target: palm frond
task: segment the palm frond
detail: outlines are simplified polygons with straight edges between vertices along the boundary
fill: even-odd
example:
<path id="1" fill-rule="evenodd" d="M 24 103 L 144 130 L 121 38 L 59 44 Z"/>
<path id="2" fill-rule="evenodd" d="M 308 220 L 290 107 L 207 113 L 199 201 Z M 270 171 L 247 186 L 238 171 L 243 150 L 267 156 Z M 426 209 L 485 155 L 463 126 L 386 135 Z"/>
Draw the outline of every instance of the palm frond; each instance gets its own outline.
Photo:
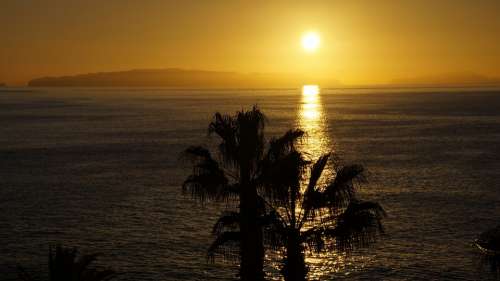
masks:
<path id="1" fill-rule="evenodd" d="M 213 159 L 208 149 L 200 146 L 192 146 L 184 151 L 184 155 L 193 161 L 193 167 L 192 174 L 187 177 L 182 186 L 184 192 L 190 192 L 193 197 L 198 199 L 202 202 L 209 200 L 217 200 L 221 201 L 226 200 L 232 195 L 231 187 L 223 169 L 219 166 L 218 162 Z"/>
<path id="2" fill-rule="evenodd" d="M 211 159 L 212 157 L 210 152 L 207 148 L 200 146 L 191 146 L 186 149 L 185 149 L 181 155 L 182 157 L 187 158 L 192 161 L 195 161 L 199 159 Z"/>
<path id="3" fill-rule="evenodd" d="M 294 129 L 288 131 L 282 136 L 278 138 L 274 138 L 270 140 L 269 144 L 269 148 L 267 153 L 268 157 L 274 159 L 282 157 L 285 154 L 295 148 L 295 144 L 301 140 L 305 134 L 303 130 L 298 129 Z"/>
<path id="4" fill-rule="evenodd" d="M 329 153 L 323 155 L 316 161 L 312 167 L 309 181 L 306 189 L 304 192 L 304 198 L 302 204 L 302 209 L 300 219 L 299 227 L 301 227 L 308 219 L 310 215 L 315 216 L 315 206 L 319 206 L 323 205 L 321 202 L 324 196 L 317 189 L 317 184 L 321 176 L 331 154 Z"/>
<path id="5" fill-rule="evenodd" d="M 378 203 L 366 201 L 358 201 L 356 200 L 351 202 L 343 213 L 339 217 L 335 228 L 326 230 L 325 234 L 335 239 L 335 247 L 340 250 L 350 250 L 354 247 L 362 247 L 367 246 L 376 240 L 378 234 L 384 233 L 384 230 L 381 221 L 386 215 L 385 211 L 383 209 Z"/>
<path id="6" fill-rule="evenodd" d="M 324 193 L 327 199 L 327 204 L 329 205 L 323 206 L 329 208 L 333 210 L 344 207 L 353 199 L 355 192 L 355 187 L 354 182 L 357 181 L 361 182 L 365 182 L 366 180 L 363 174 L 365 168 L 361 165 L 350 165 L 346 166 L 343 166 L 337 169 L 335 179 L 325 188 Z"/>
<path id="7" fill-rule="evenodd" d="M 227 230 L 228 229 L 232 230 L 236 230 L 239 229 L 240 215 L 238 212 L 231 211 L 227 211 L 222 214 L 216 222 L 213 227 L 212 232 L 214 234 L 219 234 Z"/>
<path id="8" fill-rule="evenodd" d="M 311 172 L 307 190 L 313 190 L 317 184 L 317 183 L 320 178 L 325 167 L 330 156 L 330 153 L 328 153 L 323 155 L 316 161 L 311 169 Z"/>
<path id="9" fill-rule="evenodd" d="M 209 135 L 215 134 L 219 136 L 222 141 L 219 145 L 219 152 L 225 165 L 232 167 L 237 167 L 240 165 L 245 165 L 245 168 L 254 171 L 257 167 L 258 162 L 261 158 L 264 146 L 264 129 L 267 119 L 256 105 L 250 111 L 239 111 L 234 116 L 223 114 L 217 112 L 209 126 Z"/>
<path id="10" fill-rule="evenodd" d="M 241 237 L 240 231 L 226 231 L 218 234 L 216 238 L 211 245 L 208 250 L 208 258 L 212 261 L 214 261 L 215 255 L 222 255 L 225 259 L 232 260 L 237 260 L 239 257 L 239 244 Z"/>
<path id="11" fill-rule="evenodd" d="M 263 184 L 265 194 L 270 200 L 282 205 L 287 204 L 291 199 L 288 197 L 292 196 L 296 198 L 300 197 L 299 191 L 300 189 L 300 183 L 306 167 L 310 162 L 303 158 L 303 154 L 296 150 L 295 145 L 303 137 L 304 133 L 301 129 L 288 130 L 282 137 L 272 139 L 269 143 L 269 148 L 261 164 L 261 180 Z"/>
<path id="12" fill-rule="evenodd" d="M 261 136 L 263 132 L 266 122 L 267 124 L 267 119 L 265 115 L 260 110 L 257 105 L 254 105 L 251 110 L 247 111 L 243 111 L 237 112 L 236 117 L 237 122 L 239 126 L 240 132 L 238 133 L 246 133 L 241 131 L 247 129 L 251 131 L 252 136 L 257 137 Z M 242 137 L 244 136 L 239 136 Z"/>
<path id="13" fill-rule="evenodd" d="M 291 151 L 291 152 L 265 164 L 264 172 L 261 174 L 261 178 L 263 189 L 265 196 L 278 205 L 283 206 L 289 203 L 292 197 L 296 199 L 301 198 L 300 190 L 300 186 L 306 166 L 309 162 L 305 160 L 300 152 L 296 151 Z"/>
<path id="14" fill-rule="evenodd" d="M 237 164 L 238 158 L 237 123 L 234 117 L 226 114 L 222 114 L 218 112 L 214 114 L 213 121 L 209 125 L 208 131 L 209 135 L 216 134 L 222 140 L 218 147 L 219 148 L 219 152 L 225 164 L 229 166 L 236 166 Z"/>

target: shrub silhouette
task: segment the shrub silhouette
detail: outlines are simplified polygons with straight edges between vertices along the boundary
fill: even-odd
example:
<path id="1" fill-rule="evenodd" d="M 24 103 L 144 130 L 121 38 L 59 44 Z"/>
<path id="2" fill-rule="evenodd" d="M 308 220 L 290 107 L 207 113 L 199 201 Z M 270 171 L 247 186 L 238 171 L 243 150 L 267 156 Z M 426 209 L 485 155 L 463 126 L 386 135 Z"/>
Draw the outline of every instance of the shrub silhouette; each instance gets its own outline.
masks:
<path id="1" fill-rule="evenodd" d="M 104 281 L 111 280 L 116 277 L 117 274 L 112 269 L 99 269 L 92 266 L 92 263 L 96 261 L 98 254 L 82 255 L 79 256 L 76 248 L 66 248 L 60 245 L 59 245 L 54 248 L 50 246 L 48 263 L 49 277 L 48 281 Z M 29 281 L 42 280 L 39 278 L 35 278 L 20 267 L 19 270 L 19 278 L 24 281 Z"/>

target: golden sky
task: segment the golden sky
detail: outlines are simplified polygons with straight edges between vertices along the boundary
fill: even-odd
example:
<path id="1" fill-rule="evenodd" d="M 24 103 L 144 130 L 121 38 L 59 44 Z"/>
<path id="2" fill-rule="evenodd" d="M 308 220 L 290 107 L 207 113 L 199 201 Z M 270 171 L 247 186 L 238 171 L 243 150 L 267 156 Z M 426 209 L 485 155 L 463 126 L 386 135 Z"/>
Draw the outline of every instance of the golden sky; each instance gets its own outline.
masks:
<path id="1" fill-rule="evenodd" d="M 192 1 L 142 0 L 0 0 L 0 82 L 22 83 L 34 77 L 144 68 L 165 68 L 169 67 L 244 72 L 305 74 L 334 79 L 348 85 L 391 83 L 396 80 L 442 77 L 476 75 L 500 77 L 500 0 L 479 0 L 357 1 L 264 1 L 208 0 Z M 305 52 L 301 46 L 301 35 L 311 29 L 321 35 L 321 47 L 314 53 Z"/>

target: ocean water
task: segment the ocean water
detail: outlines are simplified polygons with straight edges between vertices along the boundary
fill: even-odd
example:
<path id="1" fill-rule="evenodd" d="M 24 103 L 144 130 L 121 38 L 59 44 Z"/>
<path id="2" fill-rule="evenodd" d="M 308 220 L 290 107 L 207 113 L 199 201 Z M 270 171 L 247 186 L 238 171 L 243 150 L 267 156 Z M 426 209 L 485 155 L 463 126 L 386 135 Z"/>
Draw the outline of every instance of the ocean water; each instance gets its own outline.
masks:
<path id="1" fill-rule="evenodd" d="M 339 253 L 318 257 L 310 256 L 311 280 L 496 280 L 496 276 L 470 243 L 479 233 L 500 223 L 500 91 L 469 89 L 342 90 L 309 87 L 292 90 L 219 90 L 113 89 L 1 89 L 0 95 L 0 280 L 12 280 L 18 264 L 28 268 L 45 268 L 49 245 L 57 243 L 78 247 L 84 253 L 101 252 L 99 263 L 125 273 L 117 280 L 234 280 L 238 266 L 218 260 L 213 264 L 207 262 L 206 250 L 211 240 L 210 229 L 223 207 L 209 204 L 202 206 L 182 194 L 180 186 L 190 168 L 179 159 L 179 153 L 189 145 L 214 143 L 207 135 L 207 126 L 215 111 L 232 113 L 258 104 L 268 117 L 267 133 L 274 137 L 293 127 L 300 127 L 308 132 L 308 138 L 303 145 L 313 159 L 325 151 L 334 151 L 347 163 L 362 163 L 370 172 L 369 183 L 360 189 L 361 198 L 380 202 L 389 214 L 384 223 L 387 234 L 371 248 L 358 250 L 349 255 Z M 269 278 L 279 280 L 279 274 L 270 267 Z"/>

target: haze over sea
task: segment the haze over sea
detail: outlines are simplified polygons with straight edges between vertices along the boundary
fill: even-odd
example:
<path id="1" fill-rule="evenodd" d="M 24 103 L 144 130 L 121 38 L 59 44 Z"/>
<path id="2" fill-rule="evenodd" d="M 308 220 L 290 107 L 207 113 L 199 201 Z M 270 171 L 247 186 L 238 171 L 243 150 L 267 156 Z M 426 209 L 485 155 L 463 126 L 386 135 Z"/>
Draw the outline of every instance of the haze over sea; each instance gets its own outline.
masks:
<path id="1" fill-rule="evenodd" d="M 15 277 L 15 264 L 44 269 L 49 245 L 55 243 L 76 246 L 84 253 L 101 252 L 100 262 L 124 273 L 117 280 L 233 280 L 237 271 L 236 265 L 218 262 L 214 265 L 207 263 L 206 250 L 211 240 L 210 229 L 221 210 L 209 204 L 201 206 L 181 193 L 181 184 L 190 169 L 179 160 L 180 152 L 189 145 L 210 143 L 206 129 L 215 111 L 230 113 L 258 104 L 270 120 L 267 129 L 270 136 L 278 135 L 293 127 L 301 127 L 309 133 L 304 146 L 313 158 L 330 150 L 337 152 L 346 163 L 363 163 L 370 172 L 370 183 L 360 189 L 362 198 L 377 201 L 387 210 L 386 236 L 370 250 L 359 250 L 350 255 L 310 259 L 312 279 L 328 280 L 333 276 L 340 279 L 361 280 L 494 280 L 495 276 L 470 244 L 479 233 L 498 224 L 500 209 L 500 91 L 492 89 L 370 89 L 344 90 L 307 88 L 290 90 L 209 90 L 51 88 L 0 89 L 0 241 L 0 269 L 2 281 Z"/>

